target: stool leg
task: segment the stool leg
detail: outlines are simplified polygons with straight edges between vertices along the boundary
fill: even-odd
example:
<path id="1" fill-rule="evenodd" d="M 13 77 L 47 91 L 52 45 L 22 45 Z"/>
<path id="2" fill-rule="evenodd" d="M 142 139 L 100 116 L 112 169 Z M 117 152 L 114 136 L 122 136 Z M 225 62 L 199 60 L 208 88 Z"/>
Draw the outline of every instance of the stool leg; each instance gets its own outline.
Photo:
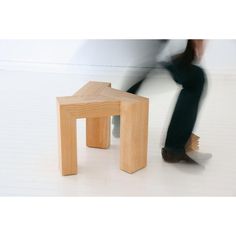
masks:
<path id="1" fill-rule="evenodd" d="M 58 123 L 59 125 L 59 151 L 60 163 L 61 171 L 62 175 L 70 175 L 77 174 L 77 154 L 76 123 L 76 119 L 70 116 L 70 114 L 62 111 L 59 111 L 58 117 L 59 121 Z"/>
<path id="2" fill-rule="evenodd" d="M 110 145 L 110 117 L 99 117 L 97 118 L 87 118 L 86 121 L 86 143 L 88 147 L 101 148 L 108 148 Z"/>
<path id="3" fill-rule="evenodd" d="M 147 163 L 147 153 L 148 131 L 148 99 L 147 101 L 135 102 L 122 102 L 120 107 L 121 119 L 120 142 L 120 169 L 129 173 L 132 173 L 140 169 L 145 167 Z"/>

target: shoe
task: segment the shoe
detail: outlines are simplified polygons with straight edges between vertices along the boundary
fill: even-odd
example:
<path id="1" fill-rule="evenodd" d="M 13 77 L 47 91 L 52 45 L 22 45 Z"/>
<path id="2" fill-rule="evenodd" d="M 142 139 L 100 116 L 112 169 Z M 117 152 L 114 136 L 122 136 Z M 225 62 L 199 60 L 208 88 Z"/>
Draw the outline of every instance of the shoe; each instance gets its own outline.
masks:
<path id="1" fill-rule="evenodd" d="M 195 159 L 201 161 L 208 161 L 211 157 L 212 159 L 212 154 L 210 153 L 204 153 L 197 151 L 190 151 L 192 152 L 187 152 L 187 154 L 190 158 Z"/>
<path id="2" fill-rule="evenodd" d="M 184 151 L 182 152 L 176 153 L 169 151 L 164 148 L 162 148 L 162 156 L 165 161 L 169 163 L 176 163 L 181 162 L 192 163 L 197 164 L 194 160 L 189 157 Z"/>

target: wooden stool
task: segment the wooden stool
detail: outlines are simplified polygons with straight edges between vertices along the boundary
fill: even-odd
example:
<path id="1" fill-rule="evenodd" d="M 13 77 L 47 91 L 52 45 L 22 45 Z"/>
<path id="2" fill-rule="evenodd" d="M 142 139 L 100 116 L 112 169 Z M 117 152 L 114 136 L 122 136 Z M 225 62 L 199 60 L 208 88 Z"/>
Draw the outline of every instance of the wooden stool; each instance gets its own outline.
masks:
<path id="1" fill-rule="evenodd" d="M 120 169 L 129 173 L 132 173 L 146 166 L 147 162 L 148 123 L 148 116 L 149 102 L 148 98 L 139 96 L 111 88 L 111 84 L 103 82 L 94 82 L 89 82 L 72 96 L 62 97 L 57 98 L 58 111 L 59 139 L 59 149 L 60 163 L 62 175 L 70 175 L 77 174 L 77 156 L 76 119 L 81 118 L 86 118 L 86 143 L 88 147 L 99 148 L 108 148 L 110 144 L 110 116 L 119 115 L 121 119 L 120 130 Z"/>

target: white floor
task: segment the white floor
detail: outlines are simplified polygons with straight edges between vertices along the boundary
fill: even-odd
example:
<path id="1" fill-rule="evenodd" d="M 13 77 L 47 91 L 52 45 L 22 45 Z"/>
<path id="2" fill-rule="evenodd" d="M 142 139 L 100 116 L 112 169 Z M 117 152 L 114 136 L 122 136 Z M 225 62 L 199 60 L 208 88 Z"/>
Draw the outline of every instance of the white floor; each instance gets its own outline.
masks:
<path id="1" fill-rule="evenodd" d="M 111 81 L 115 87 L 119 87 L 119 81 L 108 77 L 98 78 L 94 76 L 86 76 L 75 74 L 64 74 L 9 71 L 0 71 L 0 106 L 1 110 L 0 121 L 0 196 L 7 196 L 236 196 L 236 114 L 235 110 L 236 94 L 236 75 L 217 75 L 209 77 L 209 90 L 197 124 L 195 132 L 201 137 L 200 142 L 201 152 L 208 152 L 212 154 L 212 158 L 206 160 L 199 158 L 200 165 L 174 164 L 169 164 L 162 161 L 160 150 L 176 94 L 176 86 L 172 81 L 165 82 L 155 81 L 156 85 L 151 87 L 147 82 L 140 91 L 141 95 L 150 97 L 149 145 L 148 150 L 148 164 L 146 168 L 131 175 L 119 170 L 119 140 L 112 137 L 110 149 L 104 150 L 86 148 L 85 143 L 84 120 L 78 121 L 78 157 L 79 171 L 78 175 L 61 177 L 58 166 L 57 122 L 56 111 L 56 96 L 62 96 L 71 95 L 88 80 L 96 80 Z"/>

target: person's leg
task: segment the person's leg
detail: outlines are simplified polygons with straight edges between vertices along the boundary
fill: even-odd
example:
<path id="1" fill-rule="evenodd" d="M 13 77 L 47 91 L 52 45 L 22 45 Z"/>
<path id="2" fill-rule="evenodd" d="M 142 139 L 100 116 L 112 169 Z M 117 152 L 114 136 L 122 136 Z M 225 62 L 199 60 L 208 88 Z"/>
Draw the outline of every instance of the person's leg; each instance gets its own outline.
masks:
<path id="1" fill-rule="evenodd" d="M 173 153 L 185 153 L 185 146 L 189 138 L 192 133 L 197 117 L 199 104 L 204 87 L 205 81 L 205 75 L 202 69 L 198 67 L 193 66 L 190 73 L 185 73 L 181 79 L 178 82 L 182 84 L 183 87 L 179 95 L 169 126 L 165 143 L 165 149 Z"/>
<path id="2" fill-rule="evenodd" d="M 127 81 L 125 80 L 122 86 L 121 90 L 134 94 L 136 94 L 141 85 L 146 78 L 149 73 L 155 68 L 157 63 L 156 60 L 157 55 L 161 52 L 166 45 L 168 41 L 168 40 L 152 40 L 150 41 L 150 45 L 148 48 L 148 52 L 143 53 L 140 58 L 139 60 L 142 63 L 138 62 L 137 64 L 139 69 L 143 69 L 141 70 L 143 71 L 138 74 L 140 75 L 134 76 L 134 72 L 129 72 L 126 76 L 128 79 L 129 77 L 131 81 Z M 120 116 L 113 116 L 112 120 L 113 128 L 112 132 L 113 136 L 119 138 L 120 136 Z M 140 44 L 137 44 L 136 46 L 140 45 L 141 49 L 144 45 Z"/>
<path id="3" fill-rule="evenodd" d="M 131 65 L 130 67 L 127 71 L 124 77 L 125 77 L 122 83 L 121 84 L 120 88 L 122 91 L 126 91 L 130 90 L 131 93 L 134 93 L 138 90 L 134 91 L 131 88 L 140 82 L 144 80 L 149 72 L 156 67 L 158 55 L 162 54 L 161 53 L 168 43 L 168 40 L 135 40 L 131 46 L 130 44 L 130 52 L 132 56 L 133 54 L 133 58 L 131 61 Z"/>
<path id="4" fill-rule="evenodd" d="M 125 92 L 128 92 L 134 94 L 136 94 L 141 85 L 144 80 L 145 80 L 146 76 L 143 78 L 143 79 L 136 83 L 132 86 Z"/>

